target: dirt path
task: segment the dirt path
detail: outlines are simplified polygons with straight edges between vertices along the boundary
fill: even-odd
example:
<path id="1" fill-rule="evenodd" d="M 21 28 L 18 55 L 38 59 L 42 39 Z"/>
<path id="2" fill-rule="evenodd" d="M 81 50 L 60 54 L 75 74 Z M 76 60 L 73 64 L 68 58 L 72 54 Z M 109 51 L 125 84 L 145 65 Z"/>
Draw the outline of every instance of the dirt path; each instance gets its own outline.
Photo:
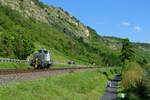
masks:
<path id="1" fill-rule="evenodd" d="M 118 81 L 120 80 L 118 80 L 120 77 L 120 75 L 116 75 L 114 79 L 112 80 L 111 81 L 111 87 L 107 88 L 105 92 L 105 93 L 100 100 L 117 100 L 117 95 Z"/>

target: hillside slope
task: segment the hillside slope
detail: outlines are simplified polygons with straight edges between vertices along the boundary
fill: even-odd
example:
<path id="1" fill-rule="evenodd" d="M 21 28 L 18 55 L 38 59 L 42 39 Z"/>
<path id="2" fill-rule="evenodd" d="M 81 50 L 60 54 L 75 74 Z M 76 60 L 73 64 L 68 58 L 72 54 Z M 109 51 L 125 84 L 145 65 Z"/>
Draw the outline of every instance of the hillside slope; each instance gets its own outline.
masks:
<path id="1" fill-rule="evenodd" d="M 92 64 L 101 65 L 109 65 L 111 66 L 116 65 L 120 65 L 121 62 L 119 57 L 120 53 L 121 43 L 121 39 L 117 40 L 117 39 L 103 37 L 97 34 L 97 32 L 91 28 L 86 26 L 74 17 L 72 16 L 67 12 L 60 8 L 58 8 L 51 6 L 46 5 L 42 3 L 37 0 L 1 0 L 0 3 L 0 36 L 1 34 L 0 41 L 0 57 L 17 58 L 17 56 L 15 53 L 16 46 L 15 45 L 19 42 L 15 40 L 16 34 L 17 34 L 21 31 L 22 32 L 21 37 L 25 37 L 33 42 L 35 47 L 35 51 L 42 48 L 45 48 L 50 50 L 52 54 L 52 57 L 53 61 L 64 62 L 66 63 L 70 60 L 75 60 L 75 62 L 80 63 Z M 145 48 L 145 49 L 149 51 L 149 48 Z M 139 51 L 142 52 L 144 51 Z"/>
<path id="2" fill-rule="evenodd" d="M 37 0 L 1 0 L 1 3 L 4 5 L 10 6 L 13 10 L 16 10 L 21 14 L 27 18 L 32 18 L 38 21 L 40 21 L 48 24 L 49 25 L 55 25 L 59 27 L 60 29 L 64 31 L 64 33 L 78 37 L 83 36 L 81 37 L 88 38 L 89 36 L 89 32 L 87 28 L 74 17 L 72 16 L 67 12 L 60 8 L 53 7 L 51 6 L 45 5 Z"/>
<path id="3" fill-rule="evenodd" d="M 133 42 L 135 48 L 136 60 L 141 63 L 145 61 L 146 60 L 148 62 L 150 62 L 150 44 L 146 43 L 140 43 L 136 42 L 138 43 Z M 122 43 L 122 39 L 120 38 L 115 37 L 111 37 L 105 36 L 106 37 L 102 37 L 104 38 L 106 42 L 105 43 L 110 47 L 117 50 L 121 50 L 122 45 L 121 41 Z"/>
<path id="4" fill-rule="evenodd" d="M 51 50 L 52 54 L 52 58 L 54 61 L 66 62 L 69 60 L 73 60 L 84 63 L 91 64 L 96 63 L 94 64 L 101 65 L 113 65 L 120 64 L 118 51 L 113 50 L 111 49 L 103 43 L 103 41 L 99 35 L 92 29 L 83 25 L 83 24 L 63 10 L 50 6 L 45 5 L 37 1 L 31 0 L 33 2 L 32 3 L 27 0 L 10 0 L 12 1 L 6 0 L 1 0 L 0 13 L 1 14 L 0 18 L 0 22 L 1 40 L 2 41 L 0 44 L 1 45 L 0 49 L 0 53 L 1 57 L 17 58 L 13 50 L 17 48 L 13 45 L 16 44 L 17 46 L 18 41 L 14 40 L 16 35 L 18 31 L 22 31 L 22 36 L 27 37 L 28 39 L 33 41 L 35 46 L 36 50 L 40 48 L 45 48 Z M 46 16 L 49 17 L 49 21 L 47 23 L 45 20 L 41 20 L 45 18 L 43 14 L 41 14 L 42 19 L 37 19 L 40 17 L 35 13 L 31 13 L 29 9 L 18 8 L 18 7 L 22 7 L 24 6 L 28 8 L 34 8 L 35 12 L 40 11 L 42 11 L 47 8 L 52 10 L 47 10 L 50 14 Z M 60 16 L 67 19 L 64 20 L 60 19 L 50 16 L 53 15 L 57 14 L 61 12 Z M 77 22 L 78 22 L 78 25 L 72 23 Z M 33 14 L 33 17 L 28 15 Z M 24 12 L 29 12 L 27 13 L 22 13 Z M 68 30 L 72 30 L 73 31 L 68 31 Z M 69 20 L 73 22 L 69 22 L 69 21 Z M 63 59 L 67 60 L 63 61 Z M 60 27 L 63 26 L 64 28 Z M 58 10 L 60 11 L 55 11 Z M 6 38 L 1 38 L 4 37 Z"/>

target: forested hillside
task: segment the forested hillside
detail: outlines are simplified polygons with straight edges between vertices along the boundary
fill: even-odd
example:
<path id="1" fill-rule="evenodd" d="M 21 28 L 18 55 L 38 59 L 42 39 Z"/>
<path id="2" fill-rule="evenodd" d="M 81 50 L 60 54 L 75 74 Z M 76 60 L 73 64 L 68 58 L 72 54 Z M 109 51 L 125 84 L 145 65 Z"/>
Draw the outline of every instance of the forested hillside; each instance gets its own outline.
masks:
<path id="1" fill-rule="evenodd" d="M 103 37 L 97 34 L 95 30 L 89 27 L 85 26 L 78 20 L 74 17 L 70 15 L 66 10 L 65 12 L 62 8 L 58 8 L 46 5 L 42 3 L 37 0 L 1 0 L 0 3 L 0 57 L 9 58 L 17 58 L 26 59 L 30 57 L 36 50 L 43 48 L 50 50 L 52 54 L 52 59 L 55 61 L 61 62 L 63 59 L 79 61 L 83 63 L 90 64 L 103 65 L 103 66 L 107 65 L 114 66 L 121 64 L 120 58 L 121 42 L 122 39 Z M 149 53 L 149 43 L 145 46 L 140 46 L 145 44 L 135 44 L 137 51 L 139 55 L 135 58 L 140 61 L 145 59 L 148 61 L 150 56 L 145 53 Z"/>
<path id="2" fill-rule="evenodd" d="M 136 62 L 137 61 L 142 64 L 142 63 L 146 62 L 150 62 L 150 44 L 146 43 L 137 43 L 133 42 L 134 47 L 135 49 L 134 48 L 136 58 Z M 106 37 L 105 35 L 104 40 L 105 38 L 105 43 L 110 47 L 117 50 L 121 50 L 122 46 L 122 39 L 117 37 Z"/>

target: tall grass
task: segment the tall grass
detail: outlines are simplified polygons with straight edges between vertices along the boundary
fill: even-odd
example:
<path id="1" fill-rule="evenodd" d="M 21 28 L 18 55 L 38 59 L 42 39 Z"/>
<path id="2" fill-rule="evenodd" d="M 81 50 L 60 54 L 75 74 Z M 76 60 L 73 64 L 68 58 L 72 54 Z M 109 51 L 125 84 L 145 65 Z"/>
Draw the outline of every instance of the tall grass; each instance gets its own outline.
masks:
<path id="1" fill-rule="evenodd" d="M 141 68 L 139 64 L 135 62 L 130 62 L 126 64 L 123 69 L 122 75 L 122 79 L 123 87 L 126 89 L 134 87 L 137 87 L 137 84 L 142 81 L 142 75 L 144 71 L 143 72 L 143 68 Z"/>
<path id="2" fill-rule="evenodd" d="M 148 90 L 150 90 L 150 88 L 148 89 L 149 84 L 146 84 L 147 83 L 144 77 L 145 77 L 145 72 L 144 68 L 139 65 L 138 63 L 134 62 L 127 62 L 123 68 L 122 75 L 122 85 L 124 89 L 124 93 L 125 92 L 127 93 L 126 97 L 127 96 L 126 98 L 129 100 L 146 100 L 147 95 L 146 90 Z M 146 85 L 147 85 L 147 89 L 146 89 Z"/>

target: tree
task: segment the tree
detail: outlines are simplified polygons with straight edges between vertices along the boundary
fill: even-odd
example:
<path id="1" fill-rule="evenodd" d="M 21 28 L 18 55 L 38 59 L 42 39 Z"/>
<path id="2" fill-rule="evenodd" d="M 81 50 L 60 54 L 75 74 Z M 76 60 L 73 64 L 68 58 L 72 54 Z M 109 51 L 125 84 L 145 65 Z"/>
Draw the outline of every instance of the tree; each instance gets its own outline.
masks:
<path id="1" fill-rule="evenodd" d="M 133 46 L 134 47 L 132 43 L 130 43 L 129 39 L 123 39 L 122 42 L 123 47 L 122 45 L 121 55 L 121 59 L 123 63 L 127 60 L 132 61 L 130 60 L 134 60 L 134 52 L 135 54 L 134 50 Z"/>
<path id="2" fill-rule="evenodd" d="M 1 49 L 1 51 L 3 55 L 1 55 L 7 57 L 11 55 L 12 57 L 13 55 L 13 51 L 10 49 L 13 48 L 12 41 L 13 41 L 13 37 L 7 32 L 4 32 L 4 33 L 0 35 L 1 37 L 0 42 L 2 51 Z"/>
<path id="3" fill-rule="evenodd" d="M 16 33 L 14 44 L 14 53 L 17 57 L 18 58 L 22 59 L 26 59 L 29 55 L 33 53 L 35 48 L 34 44 L 32 40 L 26 36 L 24 35 L 26 34 L 21 34 L 21 36 L 20 36 L 17 34 Z"/>
<path id="4" fill-rule="evenodd" d="M 0 35 L 1 36 L 0 43 L 0 56 L 2 56 L 14 58 L 26 59 L 29 55 L 33 53 L 35 48 L 34 44 L 30 37 L 27 37 L 25 33 L 23 33 L 19 35 L 18 33 L 12 32 L 5 32 L 4 34 Z"/>
<path id="5" fill-rule="evenodd" d="M 23 43 L 23 56 L 22 54 L 23 59 L 25 59 L 31 54 L 34 52 L 35 47 L 33 43 L 30 39 L 26 38 L 24 38 Z"/>
<path id="6" fill-rule="evenodd" d="M 0 44 L 0 56 L 4 56 L 4 53 L 1 42 Z"/>

